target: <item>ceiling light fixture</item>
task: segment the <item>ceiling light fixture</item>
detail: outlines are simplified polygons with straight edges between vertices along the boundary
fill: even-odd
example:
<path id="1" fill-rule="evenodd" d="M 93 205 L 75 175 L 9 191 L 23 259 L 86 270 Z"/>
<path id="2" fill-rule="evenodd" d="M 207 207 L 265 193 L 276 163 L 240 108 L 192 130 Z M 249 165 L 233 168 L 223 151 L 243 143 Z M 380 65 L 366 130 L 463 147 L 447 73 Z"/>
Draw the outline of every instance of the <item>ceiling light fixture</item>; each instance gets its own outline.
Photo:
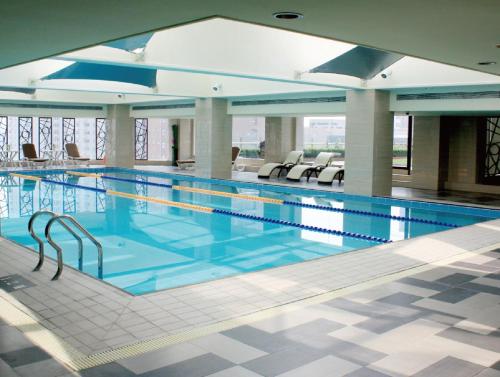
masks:
<path id="1" fill-rule="evenodd" d="M 497 63 L 494 61 L 484 61 L 483 62 L 479 62 L 476 64 L 480 65 L 485 66 L 491 65 L 495 65 Z"/>
<path id="2" fill-rule="evenodd" d="M 273 17 L 277 19 L 284 20 L 291 20 L 302 19 L 303 17 L 302 13 L 292 12 L 285 11 L 287 12 L 277 12 L 273 13 Z"/>

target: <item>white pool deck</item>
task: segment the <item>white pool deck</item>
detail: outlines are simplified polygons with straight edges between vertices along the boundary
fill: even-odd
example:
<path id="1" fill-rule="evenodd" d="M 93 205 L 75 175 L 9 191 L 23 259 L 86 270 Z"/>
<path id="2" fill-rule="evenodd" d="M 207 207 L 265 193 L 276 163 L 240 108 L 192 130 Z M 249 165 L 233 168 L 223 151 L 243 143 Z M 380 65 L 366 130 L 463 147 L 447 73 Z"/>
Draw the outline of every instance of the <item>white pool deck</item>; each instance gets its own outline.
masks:
<path id="1" fill-rule="evenodd" d="M 500 219 L 370 248 L 281 267 L 138 296 L 134 296 L 70 268 L 65 268 L 61 280 L 50 281 L 55 269 L 55 263 L 48 259 L 40 272 L 32 272 L 38 258 L 36 253 L 0 237 L 0 277 L 18 274 L 34 285 L 8 293 L 0 289 L 0 316 L 17 325 L 37 344 L 67 364 L 79 369 L 139 354 L 180 341 L 238 326 L 245 322 L 278 314 L 277 308 L 285 308 L 314 300 L 325 300 L 343 292 L 369 287 L 414 273 L 426 266 L 446 265 L 500 246 Z"/>

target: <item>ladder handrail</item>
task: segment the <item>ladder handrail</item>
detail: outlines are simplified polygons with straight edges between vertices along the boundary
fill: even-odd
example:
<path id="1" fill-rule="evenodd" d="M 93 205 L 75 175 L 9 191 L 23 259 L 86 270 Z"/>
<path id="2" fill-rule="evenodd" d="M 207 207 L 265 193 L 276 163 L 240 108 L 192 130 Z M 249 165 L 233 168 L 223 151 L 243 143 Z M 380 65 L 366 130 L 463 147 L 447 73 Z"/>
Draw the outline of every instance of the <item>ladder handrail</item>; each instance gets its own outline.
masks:
<path id="1" fill-rule="evenodd" d="M 50 231 L 52 226 L 56 221 L 64 226 L 64 220 L 68 220 L 79 230 L 96 246 L 98 254 L 98 277 L 102 279 L 103 273 L 103 255 L 102 246 L 100 242 L 94 237 L 73 217 L 64 213 L 63 215 L 58 215 L 50 219 L 47 224 L 45 230 L 45 235 L 50 245 L 56 250 L 57 254 L 57 262 L 58 266 L 57 271 L 52 280 L 57 280 L 61 274 L 63 269 L 62 252 L 62 248 L 51 238 Z"/>
<path id="2" fill-rule="evenodd" d="M 59 215 L 53 211 L 47 210 L 39 210 L 32 215 L 29 221 L 28 225 L 28 229 L 32 238 L 38 243 L 39 253 L 39 260 L 33 271 L 38 271 L 42 266 L 44 262 L 44 243 L 42 239 L 36 234 L 33 228 L 34 226 L 34 222 L 39 216 L 44 215 L 50 215 L 51 218 L 57 217 Z M 83 242 L 80 236 L 64 222 L 60 221 L 59 223 L 76 239 L 78 243 L 79 261 L 79 269 L 82 270 L 83 264 Z"/>

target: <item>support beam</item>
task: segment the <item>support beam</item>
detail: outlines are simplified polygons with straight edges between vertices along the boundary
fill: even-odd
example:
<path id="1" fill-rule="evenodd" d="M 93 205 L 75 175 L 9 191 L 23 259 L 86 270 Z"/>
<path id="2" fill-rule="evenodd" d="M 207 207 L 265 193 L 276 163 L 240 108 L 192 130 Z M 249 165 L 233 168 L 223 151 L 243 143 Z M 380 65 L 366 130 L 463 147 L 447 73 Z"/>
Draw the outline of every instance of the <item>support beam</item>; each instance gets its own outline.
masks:
<path id="1" fill-rule="evenodd" d="M 389 110 L 389 92 L 377 90 L 368 90 L 364 91 L 347 91 L 346 124 L 345 193 L 373 196 L 378 195 L 391 195 L 392 183 L 393 123 L 393 115 Z"/>
<path id="2" fill-rule="evenodd" d="M 105 151 L 106 163 L 109 166 L 124 167 L 133 167 L 135 162 L 135 153 L 134 132 L 135 123 L 134 118 L 130 118 L 130 109 L 129 105 L 108 105 L 108 116 Z"/>
<path id="3" fill-rule="evenodd" d="M 411 173 L 412 183 L 412 187 L 424 189 L 438 190 L 442 188 L 443 181 L 441 180 L 440 168 L 442 164 L 441 146 L 442 142 L 441 133 L 441 117 L 437 116 L 415 116 L 413 123 L 413 138 L 412 161 L 412 169 Z"/>
<path id="4" fill-rule="evenodd" d="M 231 177 L 232 167 L 231 158 L 232 136 L 232 117 L 227 112 L 227 100 L 214 98 L 201 98 L 196 100 L 195 111 L 195 130 L 196 136 L 195 140 L 196 146 L 196 175 L 202 177 L 227 179 Z"/>
<path id="5" fill-rule="evenodd" d="M 296 118 L 290 117 L 266 117 L 265 124 L 265 162 L 280 162 L 284 160 L 289 152 L 294 150 L 296 142 L 295 137 L 295 126 Z"/>

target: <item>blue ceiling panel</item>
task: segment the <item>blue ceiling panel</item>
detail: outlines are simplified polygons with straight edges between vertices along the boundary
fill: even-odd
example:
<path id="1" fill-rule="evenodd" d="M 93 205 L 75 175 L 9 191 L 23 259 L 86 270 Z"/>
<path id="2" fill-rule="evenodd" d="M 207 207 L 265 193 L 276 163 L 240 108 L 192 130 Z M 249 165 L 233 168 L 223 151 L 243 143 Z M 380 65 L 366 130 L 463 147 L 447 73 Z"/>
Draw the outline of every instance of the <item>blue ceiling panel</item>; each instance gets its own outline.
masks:
<path id="1" fill-rule="evenodd" d="M 157 70 L 153 69 L 112 65 L 108 64 L 76 62 L 69 66 L 53 73 L 43 78 L 43 80 L 64 79 L 97 80 L 111 81 L 128 83 L 140 85 L 152 88 L 156 86 L 156 80 Z"/>
<path id="2" fill-rule="evenodd" d="M 392 53 L 360 46 L 358 46 L 339 56 L 309 71 L 313 73 L 331 73 L 347 75 L 357 77 L 365 80 L 370 79 L 405 56 L 403 55 Z"/>

